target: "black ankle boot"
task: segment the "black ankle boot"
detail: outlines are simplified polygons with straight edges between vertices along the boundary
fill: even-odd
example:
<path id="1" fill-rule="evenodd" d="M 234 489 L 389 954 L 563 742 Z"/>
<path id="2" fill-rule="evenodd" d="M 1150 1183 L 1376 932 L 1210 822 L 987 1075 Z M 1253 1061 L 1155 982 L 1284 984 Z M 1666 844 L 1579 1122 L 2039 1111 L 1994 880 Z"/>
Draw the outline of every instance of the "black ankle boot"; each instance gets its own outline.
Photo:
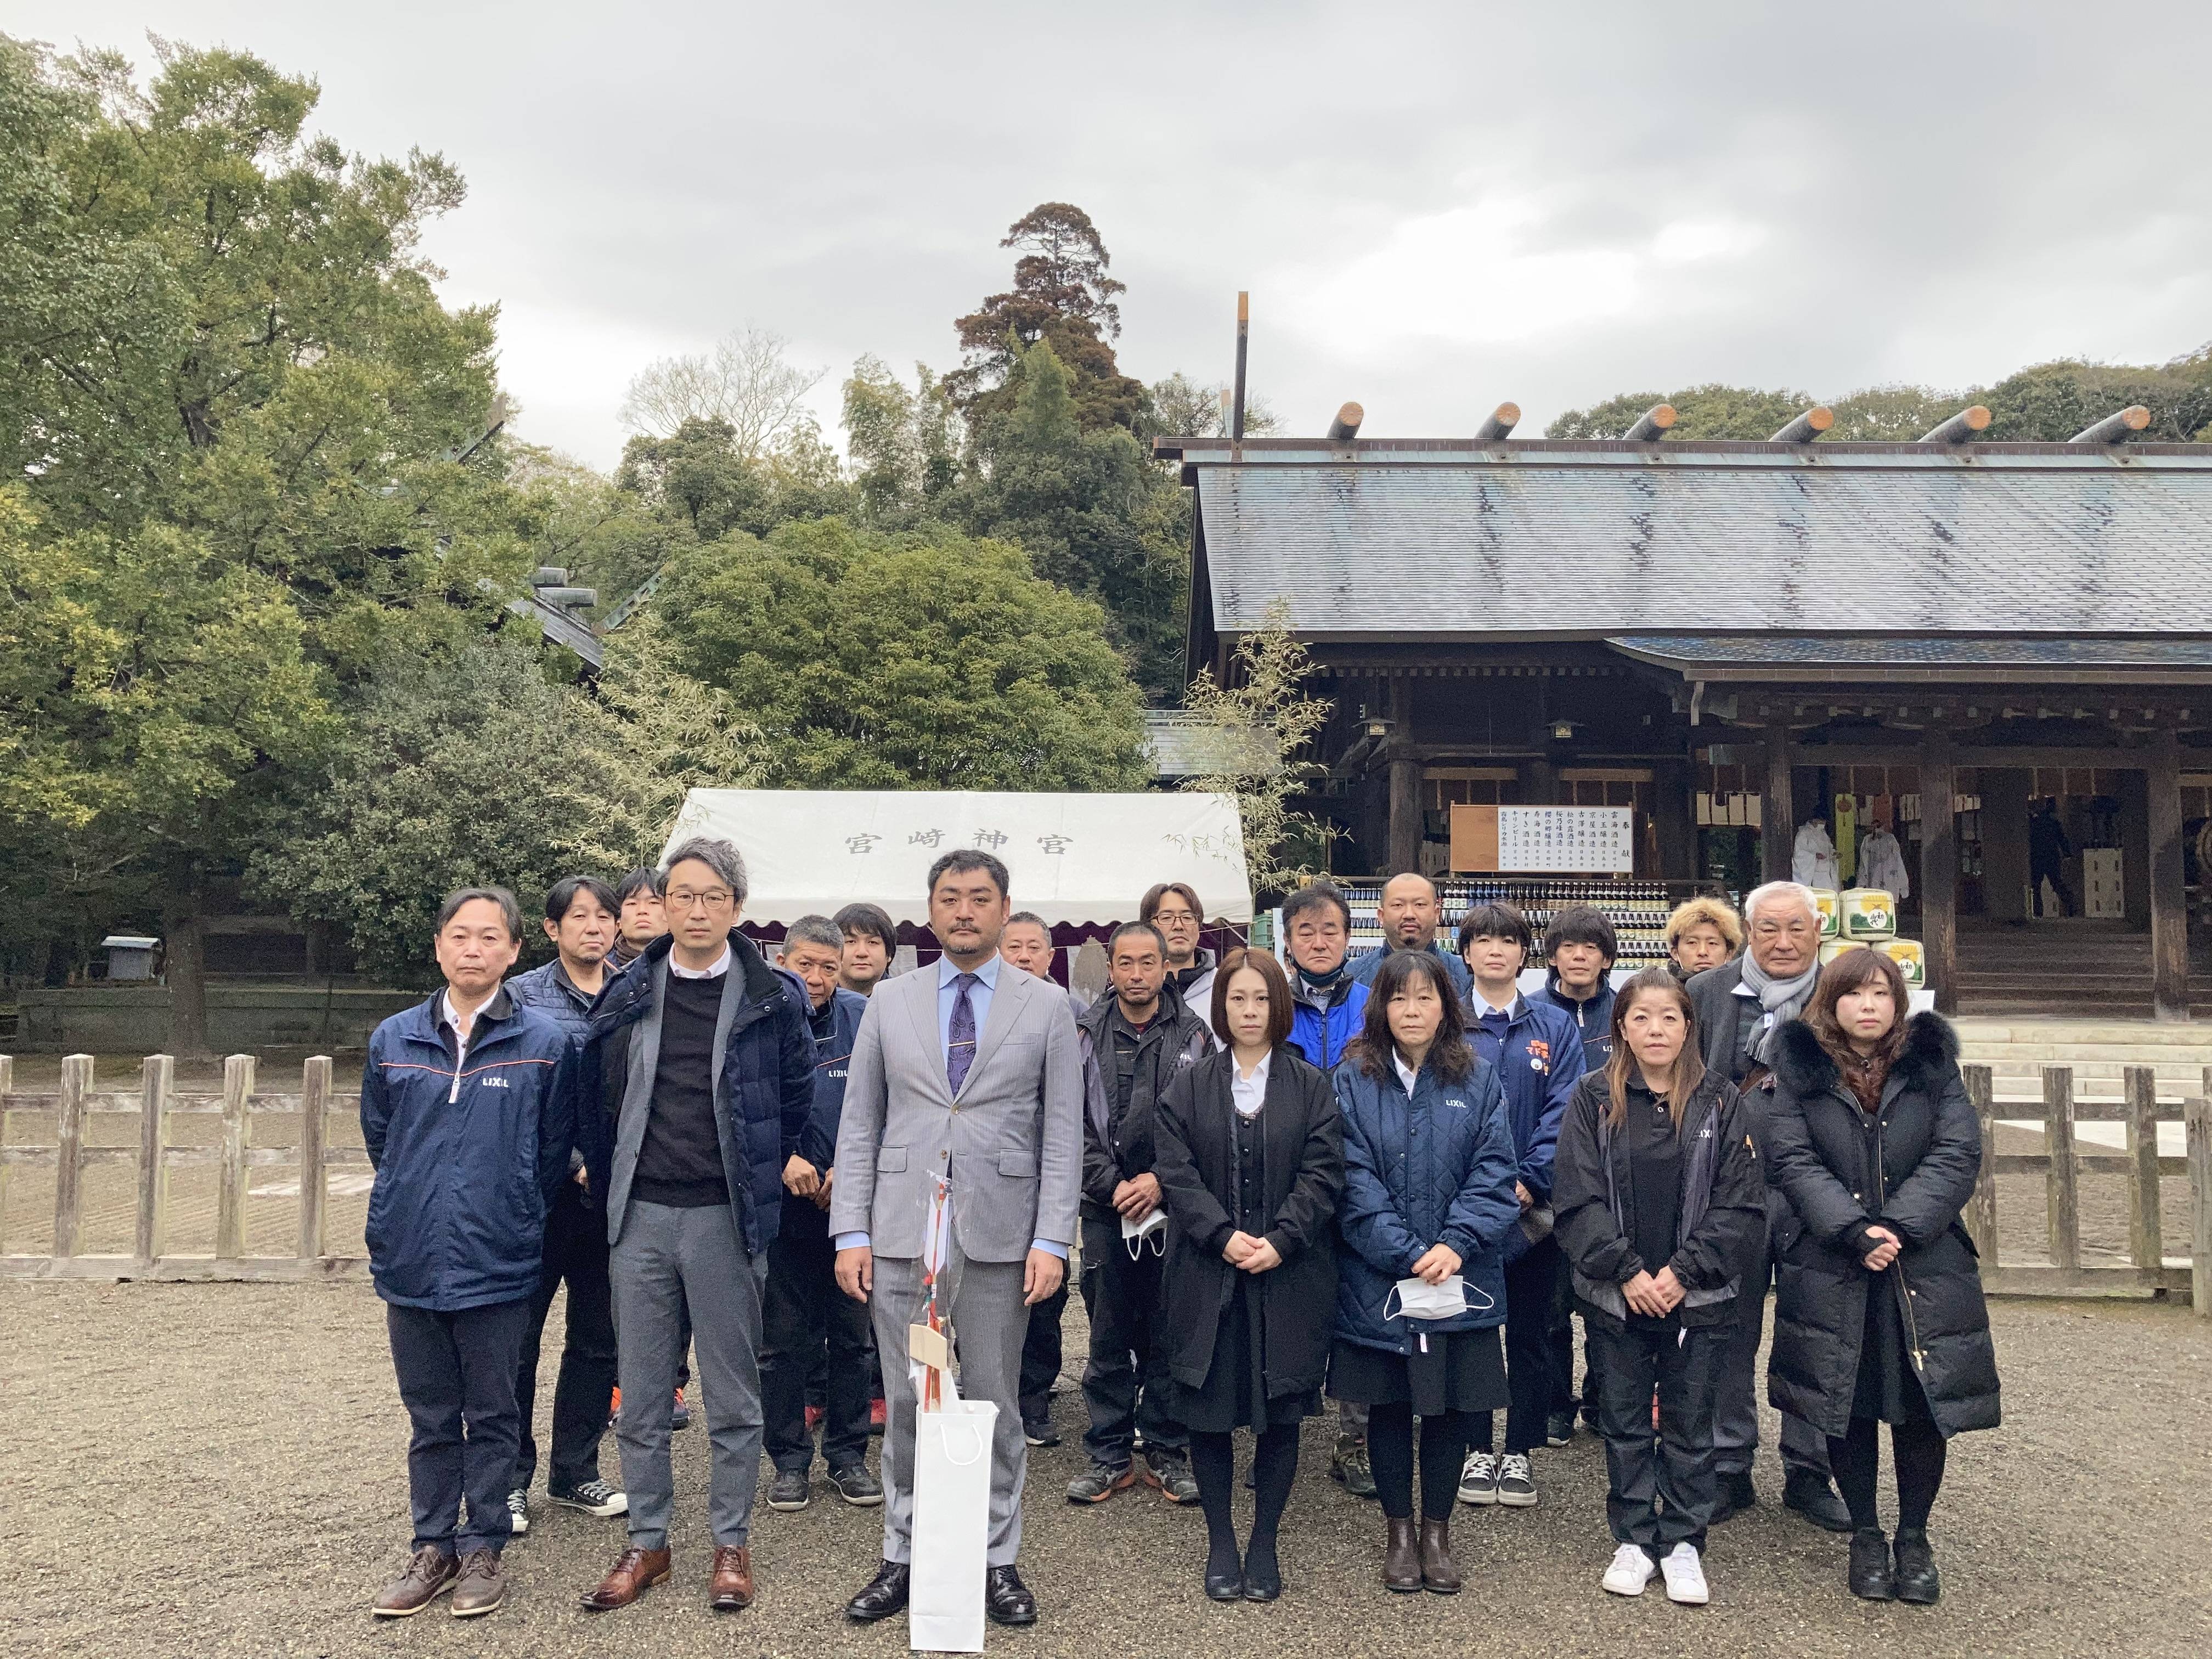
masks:
<path id="1" fill-rule="evenodd" d="M 1940 1576 L 1924 1528 L 1899 1528 L 1895 1539 L 1894 1583 L 1898 1600 L 1917 1605 L 1934 1605 L 1940 1598 Z"/>
<path id="2" fill-rule="evenodd" d="M 1215 1539 L 1211 1542 L 1205 1578 L 1205 1591 L 1210 1599 L 1218 1601 L 1231 1601 L 1243 1599 L 1245 1594 L 1243 1566 L 1232 1535 L 1226 1539 Z"/>
<path id="3" fill-rule="evenodd" d="M 1255 1538 L 1247 1545 L 1243 1569 L 1243 1595 L 1248 1601 L 1264 1602 L 1273 1601 L 1280 1596 L 1282 1587 L 1275 1544 L 1273 1539 Z"/>
<path id="4" fill-rule="evenodd" d="M 1899 1589 L 1893 1568 L 1888 1540 L 1879 1527 L 1855 1530 L 1850 1540 L 1848 1583 L 1851 1595 L 1865 1599 L 1885 1601 L 1895 1599 Z"/>

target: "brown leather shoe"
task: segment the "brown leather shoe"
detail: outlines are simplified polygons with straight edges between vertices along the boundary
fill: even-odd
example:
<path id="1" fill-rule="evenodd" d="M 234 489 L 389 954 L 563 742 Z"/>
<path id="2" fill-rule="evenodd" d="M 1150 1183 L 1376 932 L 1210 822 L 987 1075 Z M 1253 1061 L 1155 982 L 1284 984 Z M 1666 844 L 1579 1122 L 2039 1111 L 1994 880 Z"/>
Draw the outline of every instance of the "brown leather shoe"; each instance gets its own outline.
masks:
<path id="1" fill-rule="evenodd" d="M 454 1584 L 450 1611 L 457 1619 L 480 1616 L 496 1611 L 503 1603 L 507 1585 L 499 1554 L 489 1549 L 477 1549 L 463 1557 Z"/>
<path id="2" fill-rule="evenodd" d="M 709 1599 L 710 1607 L 716 1611 L 741 1611 L 750 1607 L 755 1598 L 755 1585 L 748 1547 L 718 1546 L 714 1552 Z"/>
<path id="3" fill-rule="evenodd" d="M 454 1555 L 441 1551 L 434 1545 L 423 1545 L 414 1552 L 404 1571 L 380 1589 L 372 1604 L 372 1613 L 378 1618 L 401 1618 L 416 1613 L 452 1587 L 460 1567 Z"/>
<path id="4" fill-rule="evenodd" d="M 1410 1517 L 1402 1519 L 1387 1518 L 1386 1547 L 1382 1576 L 1386 1589 L 1399 1593 L 1418 1593 L 1422 1587 L 1423 1579 L 1416 1540 L 1415 1522 Z"/>
<path id="5" fill-rule="evenodd" d="M 672 1556 L 668 1549 L 646 1550 L 626 1547 L 604 1580 L 581 1597 L 581 1606 L 590 1611 L 608 1611 L 627 1607 L 637 1600 L 647 1589 L 670 1578 Z"/>
<path id="6" fill-rule="evenodd" d="M 1446 1595 L 1458 1594 L 1462 1588 L 1462 1578 L 1450 1554 L 1449 1522 L 1423 1519 L 1419 1526 L 1419 1576 L 1422 1587 L 1431 1592 Z"/>

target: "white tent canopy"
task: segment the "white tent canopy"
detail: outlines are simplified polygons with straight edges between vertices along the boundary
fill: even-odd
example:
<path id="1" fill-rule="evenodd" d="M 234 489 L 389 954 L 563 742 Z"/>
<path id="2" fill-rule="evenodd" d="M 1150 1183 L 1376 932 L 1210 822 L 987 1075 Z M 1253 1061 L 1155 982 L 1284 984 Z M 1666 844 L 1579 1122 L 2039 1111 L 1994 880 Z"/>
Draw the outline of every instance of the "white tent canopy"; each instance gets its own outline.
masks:
<path id="1" fill-rule="evenodd" d="M 1133 920 L 1141 894 L 1153 883 L 1181 879 L 1199 893 L 1208 920 L 1244 925 L 1254 916 L 1238 812 L 1232 795 L 1194 793 L 1051 793 L 692 789 L 677 818 L 667 847 L 696 835 L 734 842 L 745 860 L 750 891 L 742 913 L 744 921 L 775 926 L 860 901 L 878 904 L 897 922 L 926 925 L 927 868 L 944 852 L 964 847 L 989 851 L 1008 866 L 1014 908 L 1036 913 L 1049 926 L 1080 926 Z"/>

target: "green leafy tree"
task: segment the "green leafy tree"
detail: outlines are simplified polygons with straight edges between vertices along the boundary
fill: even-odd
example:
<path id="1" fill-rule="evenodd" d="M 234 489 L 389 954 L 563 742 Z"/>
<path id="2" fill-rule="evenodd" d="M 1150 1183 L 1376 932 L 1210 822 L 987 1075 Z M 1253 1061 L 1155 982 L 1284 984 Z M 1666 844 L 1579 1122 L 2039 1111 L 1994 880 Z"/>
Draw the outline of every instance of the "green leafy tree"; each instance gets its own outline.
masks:
<path id="1" fill-rule="evenodd" d="M 860 518 L 872 526 L 900 528 L 930 514 L 958 477 L 960 465 L 957 413 L 940 382 L 925 364 L 916 364 L 917 387 L 910 392 L 878 358 L 863 355 L 843 386 L 842 420 L 848 434 L 848 453 Z"/>
<path id="2" fill-rule="evenodd" d="M 2056 361 L 2024 368 L 1973 396 L 1990 409 L 1992 420 L 1984 436 L 1990 441 L 2063 441 L 2116 411 L 2137 404 L 2150 410 L 2151 422 L 2140 435 L 2144 441 L 2181 442 L 2192 441 L 2212 420 L 2212 356 L 2201 353 L 2159 367 L 2100 364 L 2074 360 Z"/>
<path id="3" fill-rule="evenodd" d="M 741 452 L 736 430 L 725 421 L 689 417 L 665 439 L 642 435 L 629 439 L 614 479 L 617 488 L 629 493 L 648 514 L 683 531 L 683 540 L 712 542 L 733 531 L 758 535 L 788 520 L 818 516 L 849 509 L 853 494 L 840 475 L 836 458 L 817 438 L 806 435 L 767 458 L 749 458 Z"/>
<path id="4" fill-rule="evenodd" d="M 1664 402 L 1674 405 L 1678 421 L 1665 436 L 1675 440 L 1765 440 L 1816 400 L 1806 394 L 1787 390 L 1763 391 L 1708 382 L 1669 394 L 1646 392 L 1623 394 L 1583 410 L 1570 410 L 1554 420 L 1546 430 L 1547 438 L 1618 439 L 1653 405 Z"/>
<path id="5" fill-rule="evenodd" d="M 1085 790 L 1139 787 L 1143 780 L 1141 699 L 1105 637 L 1098 608 L 1036 576 L 1020 549 L 933 526 L 901 533 L 863 531 L 835 519 L 781 526 L 764 540 L 738 535 L 678 556 L 654 600 L 685 672 L 723 690 L 763 732 L 767 784 L 807 787 Z"/>
<path id="6" fill-rule="evenodd" d="M 1294 809 L 1294 799 L 1320 770 L 1305 755 L 1309 745 L 1328 720 L 1333 704 L 1306 693 L 1311 665 L 1307 651 L 1288 629 L 1285 610 L 1278 603 L 1260 628 L 1239 640 L 1227 685 L 1216 682 L 1210 668 L 1200 671 L 1184 699 L 1187 711 L 1218 733 L 1207 750 L 1218 760 L 1206 774 L 1184 781 L 1187 791 L 1233 794 L 1237 799 L 1249 875 L 1255 891 L 1283 891 L 1319 866 L 1335 831 L 1320 819 Z"/>
<path id="7" fill-rule="evenodd" d="M 1966 397 L 1909 385 L 1888 385 L 1861 389 L 1830 403 L 1836 421 L 1826 441 L 1910 442 L 1916 441 L 1970 400 Z"/>
<path id="8" fill-rule="evenodd" d="M 1108 274 L 1111 258 L 1090 216 L 1073 204 L 1045 202 L 1013 223 L 1000 246 L 1020 249 L 1011 290 L 988 297 L 978 310 L 957 320 L 964 366 L 945 377 L 945 386 L 975 430 L 1014 404 L 1014 371 L 1030 347 L 1047 342 L 1072 376 L 1072 397 L 1084 428 L 1135 426 L 1144 403 L 1142 383 L 1121 373 L 1111 343 L 1121 333 L 1117 297 L 1127 286 Z"/>
<path id="9" fill-rule="evenodd" d="M 1179 370 L 1147 388 L 1147 414 L 1139 428 L 1145 435 L 1175 436 L 1229 436 L 1231 387 L 1225 383 L 1200 383 Z M 1271 435 L 1281 430 L 1281 422 L 1265 400 L 1248 389 L 1244 430 L 1249 436 Z"/>

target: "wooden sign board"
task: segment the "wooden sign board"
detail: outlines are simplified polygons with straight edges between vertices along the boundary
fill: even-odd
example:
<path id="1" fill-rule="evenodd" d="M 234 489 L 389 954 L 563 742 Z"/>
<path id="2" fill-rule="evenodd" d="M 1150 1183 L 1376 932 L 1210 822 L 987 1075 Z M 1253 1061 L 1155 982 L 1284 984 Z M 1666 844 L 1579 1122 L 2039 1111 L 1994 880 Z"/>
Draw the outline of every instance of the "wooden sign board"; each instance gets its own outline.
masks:
<path id="1" fill-rule="evenodd" d="M 1451 809 L 1450 868 L 1455 872 L 1515 873 L 1632 874 L 1634 868 L 1634 812 L 1630 807 L 1515 806 L 1454 805 Z"/>

